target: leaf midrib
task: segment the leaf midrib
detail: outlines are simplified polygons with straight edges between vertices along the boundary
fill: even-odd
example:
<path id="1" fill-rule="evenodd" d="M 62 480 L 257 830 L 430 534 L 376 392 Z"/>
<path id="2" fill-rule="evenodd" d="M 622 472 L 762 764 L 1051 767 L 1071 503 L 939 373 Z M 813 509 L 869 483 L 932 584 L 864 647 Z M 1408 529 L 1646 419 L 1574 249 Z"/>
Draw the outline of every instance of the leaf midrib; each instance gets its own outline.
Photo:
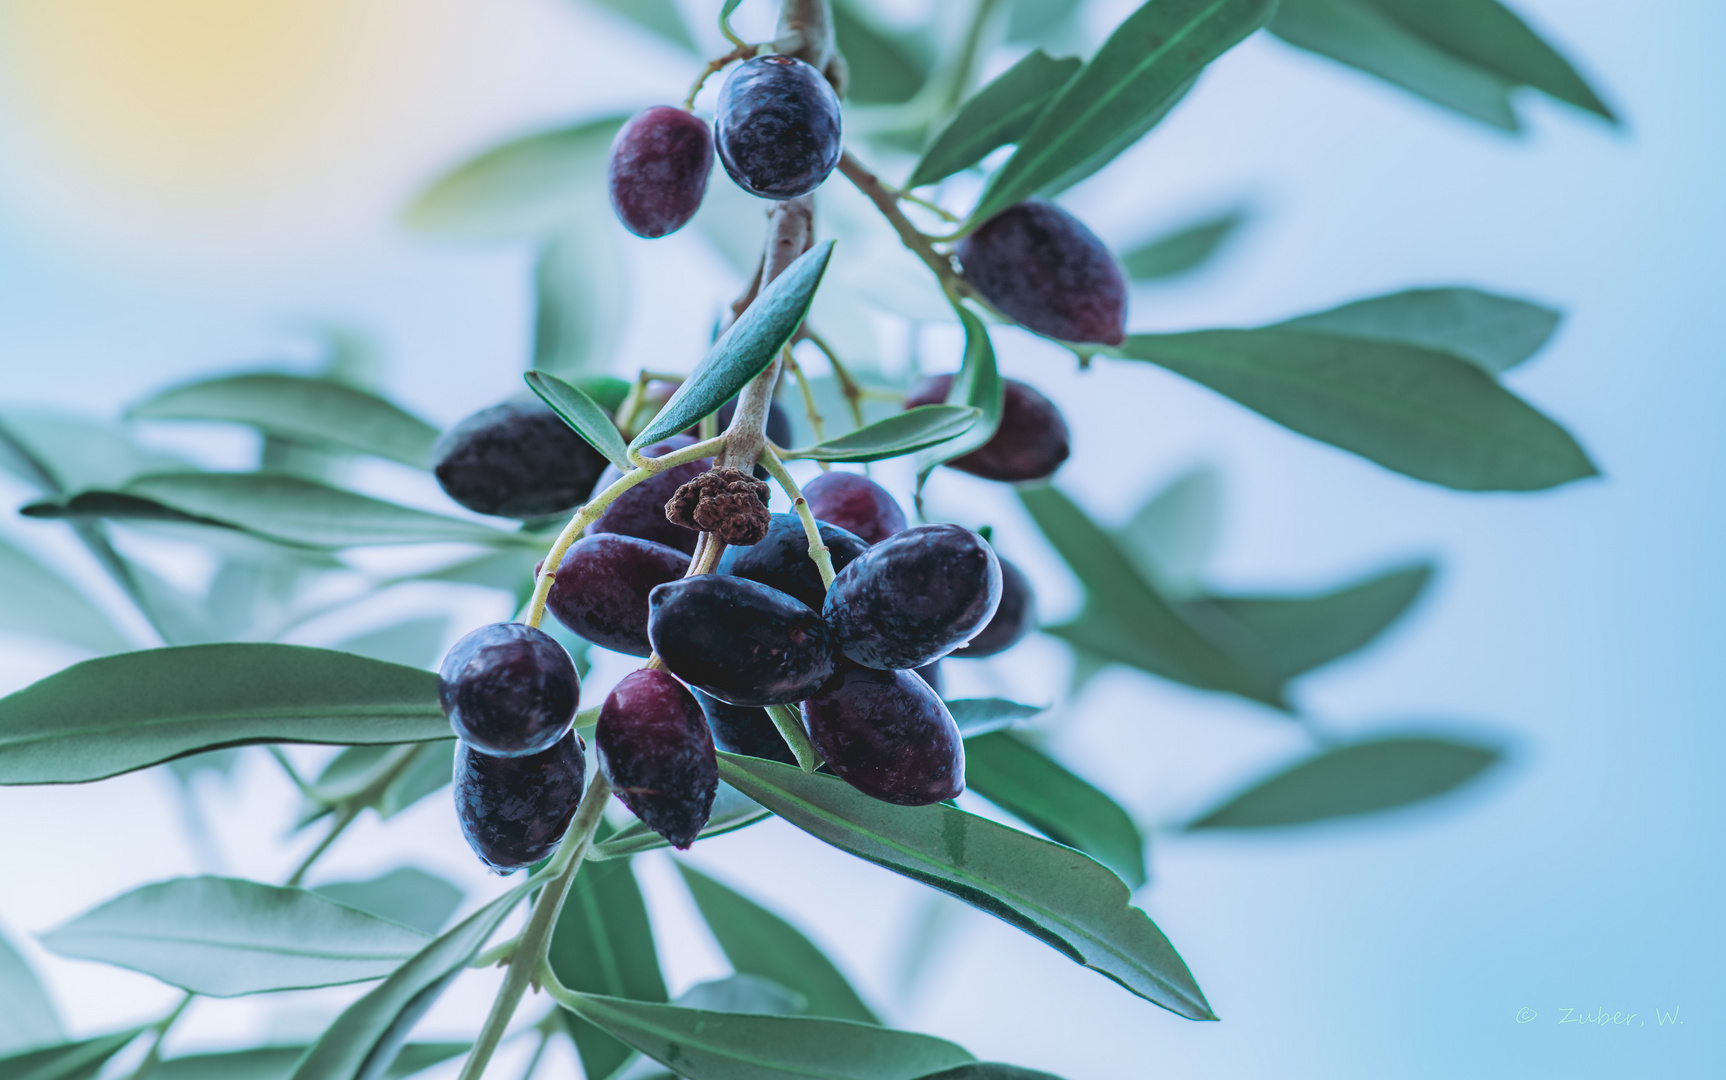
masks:
<path id="1" fill-rule="evenodd" d="M 312 949 L 296 949 L 288 945 L 264 944 L 251 941 L 235 941 L 187 936 L 182 934 L 99 930 L 65 929 L 50 936 L 62 944 L 76 944 L 82 942 L 109 942 L 113 943 L 142 942 L 199 946 L 204 948 L 320 960 L 343 961 L 362 963 L 380 960 L 407 960 L 418 954 L 431 939 L 427 936 L 418 942 L 419 947 L 411 950 L 356 955 Z"/>
<path id="2" fill-rule="evenodd" d="M 302 709 L 288 710 L 224 711 L 187 713 L 172 717 L 132 719 L 108 725 L 54 730 L 30 734 L 9 740 L 0 735 L 0 752 L 61 740 L 181 724 L 197 721 L 218 723 L 248 719 L 266 720 L 299 718 L 313 715 Z M 333 720 L 357 717 L 434 716 L 438 711 L 428 705 L 404 705 L 387 706 L 345 706 L 330 710 L 341 715 L 328 717 Z M 412 742 L 435 741 L 431 739 L 407 739 L 395 741 Z M 359 745 L 385 745 L 381 744 L 354 744 Z"/>

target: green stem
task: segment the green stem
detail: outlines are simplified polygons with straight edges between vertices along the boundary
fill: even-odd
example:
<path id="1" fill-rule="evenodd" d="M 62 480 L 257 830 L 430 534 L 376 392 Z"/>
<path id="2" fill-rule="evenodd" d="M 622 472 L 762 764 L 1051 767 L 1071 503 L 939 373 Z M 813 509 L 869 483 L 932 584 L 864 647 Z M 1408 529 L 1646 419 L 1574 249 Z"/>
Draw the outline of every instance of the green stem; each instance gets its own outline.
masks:
<path id="1" fill-rule="evenodd" d="M 819 526 L 799 488 L 771 446 L 765 446 L 759 460 L 790 498 L 803 526 L 808 542 L 809 557 L 814 561 L 823 582 L 824 589 L 830 588 L 835 577 L 830 554 L 820 536 Z"/>
<path id="2" fill-rule="evenodd" d="M 284 884 L 291 887 L 301 885 L 305 876 L 316 862 L 326 853 L 334 843 L 357 818 L 359 812 L 358 807 L 350 803 L 345 803 L 336 813 L 332 826 L 323 838 L 290 875 Z"/>
<path id="3" fill-rule="evenodd" d="M 824 442 L 826 438 L 823 419 L 819 413 L 809 381 L 795 358 L 792 349 L 788 347 L 782 351 L 783 364 L 791 373 L 798 386 L 804 405 L 806 414 L 814 433 L 817 442 Z"/>
<path id="4" fill-rule="evenodd" d="M 527 924 L 512 955 L 504 981 L 458 1080 L 479 1080 L 537 971 L 550 968 L 543 963 L 556 921 L 576 875 L 590 846 L 612 791 L 602 772 L 598 773 L 588 787 L 569 830 L 553 859 L 543 872 L 547 880 L 535 900 Z"/>
<path id="5" fill-rule="evenodd" d="M 810 341 L 822 352 L 839 383 L 856 427 L 860 428 L 865 425 L 860 402 L 867 394 L 855 381 L 832 347 L 820 335 L 806 327 L 803 334 Z"/>
<path id="6" fill-rule="evenodd" d="M 796 759 L 798 765 L 805 773 L 813 773 L 821 763 L 819 754 L 815 749 L 804 728 L 798 710 L 791 705 L 770 705 L 765 707 L 767 713 Z"/>
<path id="7" fill-rule="evenodd" d="M 152 1026 L 154 1037 L 152 1044 L 137 1068 L 130 1075 L 130 1080 L 143 1080 L 151 1074 L 160 1061 L 162 1044 L 171 1028 L 185 1011 L 196 995 L 188 991 L 175 1008 Z"/>

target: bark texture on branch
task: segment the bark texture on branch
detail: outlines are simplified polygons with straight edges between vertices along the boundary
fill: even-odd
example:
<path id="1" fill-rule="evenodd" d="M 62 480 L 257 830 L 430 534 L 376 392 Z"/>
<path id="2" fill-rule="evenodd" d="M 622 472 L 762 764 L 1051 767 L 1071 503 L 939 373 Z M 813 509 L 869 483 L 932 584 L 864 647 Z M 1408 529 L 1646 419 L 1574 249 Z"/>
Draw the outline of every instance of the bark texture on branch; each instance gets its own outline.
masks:
<path id="1" fill-rule="evenodd" d="M 781 360 L 777 357 L 746 387 L 739 396 L 739 403 L 727 432 L 726 452 L 717 464 L 749 470 L 760 456 L 767 416 L 781 368 Z M 813 245 L 813 202 L 809 195 L 775 203 L 769 217 L 769 227 L 760 276 L 761 289 L 770 283 Z"/>

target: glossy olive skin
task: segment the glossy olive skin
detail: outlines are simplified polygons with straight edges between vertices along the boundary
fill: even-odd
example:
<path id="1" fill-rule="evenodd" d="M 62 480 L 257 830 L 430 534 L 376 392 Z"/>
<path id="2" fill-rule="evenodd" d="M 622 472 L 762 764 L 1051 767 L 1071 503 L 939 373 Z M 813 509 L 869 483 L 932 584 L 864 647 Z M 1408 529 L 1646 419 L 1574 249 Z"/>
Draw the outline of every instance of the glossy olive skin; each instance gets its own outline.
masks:
<path id="1" fill-rule="evenodd" d="M 601 708 L 594 734 L 598 765 L 621 801 L 645 824 L 677 848 L 687 849 L 710 817 L 719 777 L 714 742 L 703 713 L 691 692 L 666 671 L 654 669 L 633 671 L 618 683 Z"/>
<path id="2" fill-rule="evenodd" d="M 577 540 L 568 550 L 558 568 L 546 607 L 568 629 L 595 645 L 630 655 L 646 657 L 652 652 L 647 636 L 648 596 L 654 586 L 680 578 L 688 566 L 689 556 L 677 548 L 616 533 L 603 533 Z"/>
<path id="3" fill-rule="evenodd" d="M 802 489 L 813 516 L 850 532 L 871 545 L 907 528 L 905 513 L 886 490 L 862 474 L 834 470 L 818 476 Z"/>
<path id="4" fill-rule="evenodd" d="M 537 754 L 552 747 L 570 727 L 579 703 L 579 679 L 572 659 L 562 645 L 541 630 L 521 623 L 498 623 L 480 627 L 461 638 L 445 656 L 439 671 L 439 701 L 457 736 L 485 754 L 507 757 Z"/>
<path id="5" fill-rule="evenodd" d="M 713 141 L 707 125 L 686 110 L 672 106 L 657 106 L 641 111 L 624 124 L 613 142 L 607 176 L 611 203 L 621 223 L 633 234 L 645 238 L 664 237 L 685 225 L 699 209 L 712 168 L 714 156 Z"/>
<path id="6" fill-rule="evenodd" d="M 825 686 L 801 705 L 804 722 L 815 747 L 835 775 L 874 798 L 902 805 L 927 805 L 956 797 L 964 788 L 965 761 L 962 737 L 947 707 L 926 682 L 912 671 L 884 671 L 848 665 Z"/>
<path id="7" fill-rule="evenodd" d="M 460 827 L 471 848 L 488 865 L 503 874 L 539 861 L 553 852 L 567 830 L 582 796 L 585 771 L 584 746 L 572 729 L 550 748 L 537 754 L 509 758 L 488 756 L 464 742 L 458 742 L 454 770 L 454 795 Z"/>
<path id="8" fill-rule="evenodd" d="M 806 195 L 820 186 L 837 165 L 842 151 L 841 107 L 837 96 L 823 75 L 807 63 L 789 56 L 773 54 L 754 58 L 735 68 L 722 86 L 716 110 L 716 139 L 720 160 L 733 180 L 753 195 L 780 200 Z"/>
<path id="9" fill-rule="evenodd" d="M 989 441 L 976 450 L 946 463 L 950 467 L 988 479 L 1005 482 L 1035 481 L 1051 476 L 1070 455 L 1070 430 L 1057 406 L 1034 388 L 1022 382 L 1007 379 L 1003 381 L 1003 410 L 999 427 Z M 954 376 L 942 375 L 924 379 L 912 391 L 905 401 L 905 408 L 945 402 Z"/>
<path id="10" fill-rule="evenodd" d="M 756 544 L 744 547 L 726 547 L 715 572 L 747 578 L 789 594 L 814 610 L 822 608 L 826 591 L 816 564 L 810 557 L 808 540 L 800 518 L 795 514 L 772 514 L 767 535 Z M 818 530 L 836 573 L 869 548 L 868 544 L 858 537 L 836 526 L 818 522 Z"/>
<path id="11" fill-rule="evenodd" d="M 441 435 L 433 447 L 434 474 L 447 495 L 462 506 L 479 513 L 525 519 L 566 512 L 583 502 L 596 478 L 607 465 L 606 460 L 542 402 L 522 400 L 506 402 L 472 414 Z"/>
<path id="12" fill-rule="evenodd" d="M 658 586 L 650 594 L 649 639 L 667 668 L 685 682 L 729 704 L 752 706 L 793 703 L 807 697 L 833 674 L 835 662 L 833 638 L 819 614 L 786 593 L 740 577 L 707 573 Z"/>
<path id="13" fill-rule="evenodd" d="M 995 613 L 1002 593 L 1000 562 L 983 537 L 958 525 L 942 524 L 910 528 L 874 546 L 838 574 L 824 604 L 823 613 L 841 653 L 856 664 L 886 670 L 919 668 L 951 652 L 979 633 Z"/>
<path id="14" fill-rule="evenodd" d="M 995 614 L 984 628 L 964 646 L 949 654 L 953 659 L 973 659 L 987 657 L 1004 651 L 1021 641 L 1036 627 L 1036 616 L 1034 592 L 1024 573 L 1006 559 L 1000 559 L 1002 578 L 1002 597 Z"/>
<path id="15" fill-rule="evenodd" d="M 619 533 L 662 544 L 693 555 L 700 533 L 672 523 L 665 516 L 665 505 L 678 487 L 709 469 L 712 459 L 703 459 L 673 467 L 632 487 L 611 503 L 589 528 L 589 533 Z M 643 457 L 658 457 L 693 444 L 696 440 L 688 435 L 676 435 L 643 449 Z M 622 477 L 622 473 L 608 464 L 592 489 L 595 495 Z"/>
<path id="16" fill-rule="evenodd" d="M 732 705 L 721 701 L 699 690 L 693 692 L 707 719 L 716 747 L 727 752 L 769 759 L 792 765 L 797 764 L 795 757 L 764 708 Z"/>
<path id="17" fill-rule="evenodd" d="M 965 279 L 1000 311 L 1036 333 L 1066 341 L 1119 345 L 1124 339 L 1128 292 L 1124 275 L 1106 245 L 1081 222 L 1051 202 L 1035 199 L 1015 205 L 990 219 L 956 245 Z"/>

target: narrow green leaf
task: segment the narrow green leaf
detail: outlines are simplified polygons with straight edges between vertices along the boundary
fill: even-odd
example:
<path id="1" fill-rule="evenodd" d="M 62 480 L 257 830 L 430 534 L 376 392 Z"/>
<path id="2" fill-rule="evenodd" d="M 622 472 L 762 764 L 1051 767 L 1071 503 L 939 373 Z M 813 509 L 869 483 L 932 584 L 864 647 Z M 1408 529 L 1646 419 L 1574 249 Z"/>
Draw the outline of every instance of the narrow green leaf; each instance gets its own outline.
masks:
<path id="1" fill-rule="evenodd" d="M 0 595 L 6 598 L 0 605 L 0 631 L 12 631 L 38 638 L 63 642 L 99 654 L 123 651 L 133 646 L 113 624 L 109 617 L 61 576 L 19 548 L 0 538 Z"/>
<path id="2" fill-rule="evenodd" d="M 1128 276 L 1136 281 L 1148 281 L 1175 277 L 1196 269 L 1212 258 L 1221 247 L 1247 221 L 1247 212 L 1240 207 L 1188 225 L 1148 241 L 1121 257 L 1121 263 Z"/>
<path id="3" fill-rule="evenodd" d="M 685 1080 L 911 1080 L 973 1059 L 963 1049 L 942 1039 L 842 1020 L 717 1012 L 572 992 L 559 995 L 560 1004 L 648 1056 L 675 1069 Z"/>
<path id="4" fill-rule="evenodd" d="M 381 818 L 387 819 L 415 804 L 420 800 L 445 788 L 452 782 L 456 741 L 451 738 L 422 743 L 414 757 L 385 789 L 375 808 Z"/>
<path id="5" fill-rule="evenodd" d="M 1269 25 L 1270 31 L 1290 44 L 1352 66 L 1463 115 L 1513 133 L 1521 127 L 1510 98 L 1513 83 L 1456 56 L 1415 33 L 1386 14 L 1371 0 L 1282 0 Z"/>
<path id="6" fill-rule="evenodd" d="M 1007 36 L 1009 43 L 1041 41 L 1063 29 L 1083 7 L 1082 0 L 1011 0 Z"/>
<path id="7" fill-rule="evenodd" d="M 1230 692 L 1279 707 L 1283 703 L 1280 683 L 1245 665 L 1193 623 L 1140 575 L 1113 537 L 1090 520 L 1081 509 L 1056 488 L 1019 488 L 1019 498 L 1043 533 L 1086 588 L 1089 609 L 1085 618 L 1067 627 L 1048 628 L 1050 632 L 1106 656 L 1200 688 Z M 1080 626 L 1079 634 L 1096 640 L 1080 640 L 1068 630 Z"/>
<path id="8" fill-rule="evenodd" d="M 972 166 L 1000 147 L 1015 143 L 1029 131 L 1043 109 L 1082 66 L 1082 61 L 1075 57 L 1053 58 L 1036 48 L 1001 75 L 969 98 L 929 145 L 905 185 L 910 188 L 932 184 Z"/>
<path id="9" fill-rule="evenodd" d="M 628 448 L 609 412 L 578 388 L 554 375 L 535 370 L 527 373 L 524 377 L 529 387 L 590 445 L 623 472 L 633 471 L 634 467 L 628 460 Z"/>
<path id="10" fill-rule="evenodd" d="M 832 6 L 833 27 L 838 50 L 847 59 L 848 73 L 847 98 L 852 102 L 876 104 L 896 104 L 910 101 L 926 83 L 932 68 L 932 52 L 925 37 L 915 33 L 896 32 L 877 26 L 870 16 L 871 4 L 836 0 Z"/>
<path id="11" fill-rule="evenodd" d="M 248 425 L 268 434 L 309 445 L 363 453 L 427 469 L 438 430 L 384 398 L 332 380 L 261 371 L 209 379 L 169 389 L 133 407 L 127 415 L 134 419 L 226 421 Z"/>
<path id="12" fill-rule="evenodd" d="M 1129 336 L 1117 355 L 1153 362 L 1210 388 L 1299 433 L 1355 453 L 1405 475 L 1461 490 L 1540 490 L 1598 474 L 1584 451 L 1564 429 L 1515 396 L 1477 365 L 1449 354 L 1403 344 L 1312 332 L 1269 328 Z"/>
<path id="13" fill-rule="evenodd" d="M 797 259 L 768 286 L 720 338 L 647 427 L 629 445 L 635 451 L 692 426 L 722 406 L 771 363 L 801 325 L 831 257 L 833 240 L 816 245 Z"/>
<path id="14" fill-rule="evenodd" d="M 188 468 L 188 464 L 177 457 L 140 448 L 114 426 L 81 417 L 0 409 L 0 466 L 47 495 L 90 488 L 115 488 L 139 474 Z"/>
<path id="15" fill-rule="evenodd" d="M 1442 5 L 1419 0 L 1370 0 L 1374 7 L 1426 41 L 1511 82 L 1528 85 L 1615 123 L 1617 118 L 1568 61 L 1537 34 L 1513 12 L 1495 0 L 1447 0 Z"/>
<path id="16" fill-rule="evenodd" d="M 1188 829 L 1253 828 L 1290 825 L 1371 813 L 1431 799 L 1457 788 L 1499 760 L 1502 755 L 1498 749 L 1446 739 L 1426 737 L 1382 737 L 1324 750 L 1261 780 L 1189 823 Z"/>
<path id="17" fill-rule="evenodd" d="M 922 1080 L 1060 1080 L 1060 1078 L 1046 1072 L 998 1063 L 976 1063 L 948 1070 L 919 1079 Z"/>
<path id="18" fill-rule="evenodd" d="M 411 619 L 343 639 L 334 646 L 340 651 L 405 666 L 431 668 L 437 664 L 442 654 L 442 645 L 448 635 L 449 619 L 446 615 Z"/>
<path id="19" fill-rule="evenodd" d="M 383 977 L 416 953 L 428 940 L 424 933 L 342 905 L 304 889 L 276 887 L 238 879 L 205 876 L 175 879 L 139 888 L 95 908 L 41 936 L 42 943 L 60 955 L 124 966 L 201 995 L 222 997 L 344 984 Z"/>
<path id="20" fill-rule="evenodd" d="M 836 847 L 952 895 L 1015 926 L 1147 1000 L 1191 1019 L 1214 1019 L 1201 991 L 1166 937 L 1143 912 L 1129 905 L 1129 889 L 1111 872 L 1082 853 L 942 804 L 914 808 L 895 806 L 867 797 L 839 780 L 768 761 L 720 753 L 723 778 L 789 822 Z"/>
<path id="21" fill-rule="evenodd" d="M 1000 698 L 949 699 L 946 704 L 963 736 L 967 739 L 1010 727 L 1019 720 L 1026 719 L 1046 711 L 1044 707 L 1023 704 Z"/>
<path id="22" fill-rule="evenodd" d="M 595 191 L 585 208 L 542 243 L 534 271 L 533 368 L 567 377 L 602 369 L 609 363 L 626 329 L 631 309 L 629 276 L 612 211 L 601 193 Z"/>
<path id="23" fill-rule="evenodd" d="M 464 898 L 463 890 L 445 880 L 415 867 L 399 867 L 380 876 L 366 880 L 330 883 L 316 887 L 312 891 L 340 904 L 410 927 L 429 936 L 439 933 Z"/>
<path id="24" fill-rule="evenodd" d="M 575 879 L 556 926 L 547 958 L 559 981 L 572 989 L 641 1001 L 664 1002 L 668 999 L 645 903 L 628 858 L 585 865 Z M 607 1077 L 633 1055 L 629 1047 L 570 1012 L 563 1015 L 579 1053 L 584 1077 Z"/>
<path id="25" fill-rule="evenodd" d="M 1202 465 L 1181 475 L 1147 500 L 1120 531 L 1117 538 L 1121 546 L 1147 580 L 1157 585 L 1164 595 L 1174 597 L 1186 596 L 1198 591 L 1202 571 L 1216 543 L 1220 527 L 1220 478 L 1214 469 Z"/>
<path id="26" fill-rule="evenodd" d="M 691 37 L 673 0 L 590 0 L 590 1 L 631 21 L 673 44 L 692 53 L 697 51 L 697 46 Z"/>
<path id="27" fill-rule="evenodd" d="M 298 1061 L 309 1048 L 300 1046 L 275 1046 L 246 1050 L 190 1055 L 161 1061 L 149 1074 L 150 1080 L 289 1080 Z M 419 1043 L 405 1045 L 380 1080 L 402 1080 L 465 1052 L 471 1044 L 459 1042 Z"/>
<path id="28" fill-rule="evenodd" d="M 916 459 L 919 489 L 935 467 L 979 448 L 991 439 L 999 425 L 1004 398 L 1004 383 L 999 374 L 992 344 L 985 325 L 971 310 L 961 303 L 954 303 L 953 307 L 965 331 L 965 352 L 960 369 L 950 384 L 946 405 L 967 406 L 981 410 L 981 418 L 958 437 L 921 451 Z"/>
<path id="29" fill-rule="evenodd" d="M 259 743 L 375 744 L 446 739 L 450 729 L 438 703 L 436 674 L 330 651 L 289 645 L 238 643 L 164 648 L 83 661 L 0 700 L 0 784 L 68 783 L 98 780 L 200 751 Z"/>
<path id="30" fill-rule="evenodd" d="M 522 543 L 521 538 L 477 523 L 418 510 L 291 475 L 262 473 L 174 473 L 149 475 L 132 479 L 123 493 L 149 499 L 204 521 L 217 520 L 281 542 L 326 549 L 356 546 L 452 542 L 493 544 Z"/>
<path id="31" fill-rule="evenodd" d="M 733 889 L 681 862 L 677 865 L 703 917 L 736 972 L 766 978 L 803 996 L 808 1014 L 876 1024 L 881 1020 L 869 1009 L 832 961 L 794 925 Z"/>
<path id="32" fill-rule="evenodd" d="M 4 934 L 0 934 L 0 1056 L 16 1054 L 25 1050 L 58 1044 L 65 1040 L 65 1034 L 53 1004 L 27 961 L 13 946 Z"/>
<path id="33" fill-rule="evenodd" d="M 529 891 L 525 880 L 429 944 L 382 983 L 348 1007 L 312 1047 L 293 1072 L 291 1080 L 371 1080 L 382 1075 L 401 1047 L 413 1026 L 480 951 L 502 921 Z"/>
<path id="34" fill-rule="evenodd" d="M 1096 171 L 1146 133 L 1208 64 L 1260 26 L 1274 9 L 1274 0 L 1149 0 L 1119 25 L 1091 59 L 1043 110 L 1010 159 L 992 176 L 968 222 L 973 227 L 1033 195 L 1067 186 Z"/>
<path id="35" fill-rule="evenodd" d="M 875 461 L 901 456 L 961 436 L 981 420 L 982 410 L 971 406 L 942 404 L 919 406 L 844 435 L 807 448 L 788 452 L 784 457 L 818 461 L 858 463 Z"/>
<path id="36" fill-rule="evenodd" d="M 1287 680 L 1366 647 L 1407 612 L 1424 591 L 1436 569 L 1428 562 L 1386 572 L 1324 593 L 1290 597 L 1212 597 L 1190 601 L 1191 607 L 1210 609 L 1199 617 L 1222 620 L 1230 627 L 1229 638 L 1235 653 L 1273 679 Z"/>
<path id="37" fill-rule="evenodd" d="M 33 1050 L 0 1059 L 0 1080 L 94 1080 L 107 1062 L 135 1039 L 145 1029 L 135 1028 L 86 1040 Z"/>
<path id="38" fill-rule="evenodd" d="M 403 214 L 408 226 L 427 233 L 470 239 L 492 239 L 536 236 L 557 231 L 592 206 L 595 191 L 603 184 L 611 143 L 627 116 L 616 115 L 516 139 L 485 152 L 450 170 L 427 187 Z"/>
<path id="39" fill-rule="evenodd" d="M 1354 337 L 1397 342 L 1453 353 L 1495 374 L 1510 370 L 1528 359 L 1547 342 L 1563 317 L 1559 311 L 1521 300 L 1463 287 L 1412 290 L 1358 301 L 1278 324 L 1282 329 L 1309 330 Z"/>
<path id="40" fill-rule="evenodd" d="M 707 823 L 698 834 L 699 840 L 738 829 L 770 817 L 769 812 L 721 780 L 718 786 L 713 807 Z M 637 820 L 630 822 L 609 837 L 595 844 L 588 857 L 595 860 L 613 859 L 670 846 L 664 838 Z"/>
<path id="41" fill-rule="evenodd" d="M 966 739 L 966 786 L 1057 842 L 1087 853 L 1115 872 L 1132 888 L 1142 887 L 1147 880 L 1143 852 L 1145 841 L 1132 819 L 1114 800 L 1011 732 L 1002 731 Z"/>
<path id="42" fill-rule="evenodd" d="M 718 15 L 718 24 L 721 32 L 730 38 L 728 21 L 730 16 L 740 4 L 742 0 L 724 0 Z"/>
<path id="43" fill-rule="evenodd" d="M 771 980 L 751 975 L 735 974 L 697 984 L 679 996 L 674 1003 L 681 1006 L 720 1012 L 745 1013 L 756 1015 L 796 1015 L 806 1011 L 807 1001 L 803 996 Z"/>

